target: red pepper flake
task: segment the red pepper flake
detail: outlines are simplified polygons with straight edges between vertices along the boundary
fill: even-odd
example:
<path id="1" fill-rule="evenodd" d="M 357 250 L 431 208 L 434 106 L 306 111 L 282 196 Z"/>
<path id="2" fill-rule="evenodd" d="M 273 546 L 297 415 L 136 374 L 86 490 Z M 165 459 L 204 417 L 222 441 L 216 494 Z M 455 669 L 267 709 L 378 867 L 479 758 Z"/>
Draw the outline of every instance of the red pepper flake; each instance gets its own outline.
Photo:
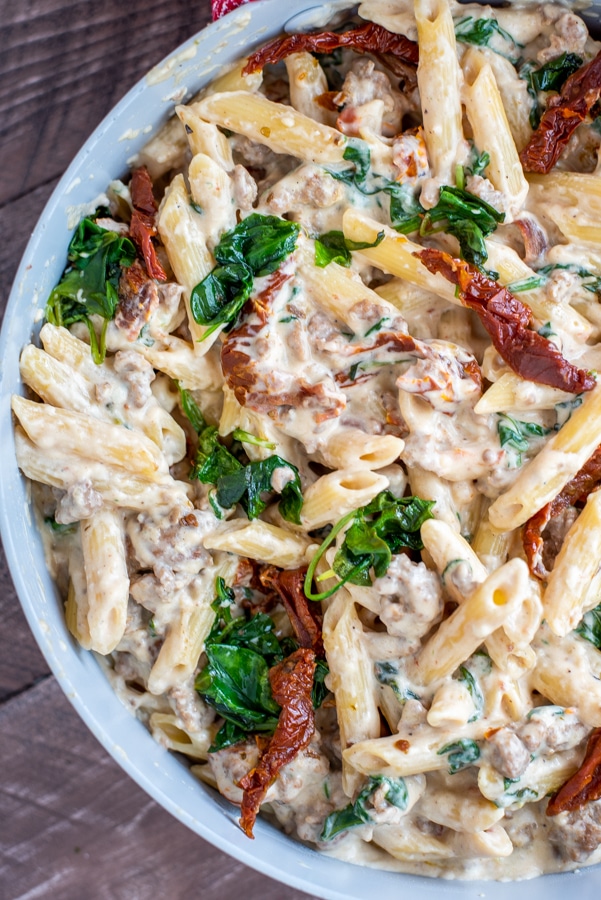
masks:
<path id="1" fill-rule="evenodd" d="M 167 281 L 167 276 L 157 257 L 155 248 L 151 239 L 156 236 L 157 230 L 155 221 L 158 208 L 153 193 L 152 182 L 146 166 L 133 170 L 130 186 L 133 210 L 130 228 L 130 236 L 138 248 L 144 259 L 149 277 L 162 281 Z"/>
<path id="2" fill-rule="evenodd" d="M 291 762 L 310 742 L 315 730 L 312 691 L 315 666 L 315 654 L 311 649 L 300 648 L 270 670 L 269 677 L 273 698 L 282 708 L 276 729 L 267 749 L 256 766 L 238 783 L 244 792 L 241 807 L 240 825 L 247 836 L 252 839 L 255 820 L 268 789 L 275 780 L 281 768 Z"/>
<path id="3" fill-rule="evenodd" d="M 568 78 L 562 87 L 560 94 L 552 97 L 537 129 L 524 149 L 520 152 L 520 158 L 525 171 L 546 174 L 553 168 L 575 129 L 584 120 L 601 96 L 601 51 L 592 61 L 579 69 Z"/>
<path id="4" fill-rule="evenodd" d="M 579 393 L 590 390 L 595 386 L 595 379 L 584 370 L 577 368 L 564 358 L 555 345 L 530 328 L 532 321 L 531 310 L 499 284 L 486 276 L 471 264 L 454 258 L 445 252 L 428 248 L 414 254 L 433 274 L 440 273 L 450 282 L 458 286 L 461 301 L 476 312 L 489 335 L 496 350 L 513 371 L 525 379 L 573 393 Z"/>
<path id="5" fill-rule="evenodd" d="M 409 741 L 403 739 L 399 739 L 394 744 L 395 748 L 404 753 L 408 752 L 411 746 Z"/>
<path id="6" fill-rule="evenodd" d="M 329 53 L 341 47 L 349 47 L 359 53 L 371 53 L 379 58 L 397 75 L 407 74 L 407 68 L 414 69 L 418 65 L 419 53 L 417 43 L 401 35 L 392 33 L 380 25 L 368 23 L 362 26 L 342 33 L 324 32 L 309 34 L 297 34 L 274 39 L 250 56 L 242 74 L 248 75 L 261 70 L 268 64 L 275 64 L 293 53 L 304 51 L 319 53 Z"/>
<path id="7" fill-rule="evenodd" d="M 580 809 L 589 802 L 601 799 L 601 728 L 597 728 L 590 734 L 584 759 L 580 768 L 550 799 L 546 812 L 547 816 L 554 816 L 564 811 L 571 812 Z"/>
<path id="8" fill-rule="evenodd" d="M 318 656 L 324 656 L 322 633 L 322 618 L 318 611 L 318 605 L 308 601 L 304 593 L 304 584 L 307 568 L 282 571 L 273 566 L 265 566 L 260 573 L 261 584 L 268 589 L 272 589 L 276 591 L 290 619 L 293 629 L 301 647 L 313 649 Z"/>
<path id="9" fill-rule="evenodd" d="M 549 575 L 542 558 L 544 543 L 542 535 L 550 520 L 558 515 L 569 506 L 584 504 L 589 494 L 598 486 L 601 479 L 601 444 L 594 452 L 581 469 L 554 499 L 543 507 L 528 520 L 524 526 L 522 534 L 522 541 L 527 560 L 531 573 L 540 579 L 545 579 Z"/>

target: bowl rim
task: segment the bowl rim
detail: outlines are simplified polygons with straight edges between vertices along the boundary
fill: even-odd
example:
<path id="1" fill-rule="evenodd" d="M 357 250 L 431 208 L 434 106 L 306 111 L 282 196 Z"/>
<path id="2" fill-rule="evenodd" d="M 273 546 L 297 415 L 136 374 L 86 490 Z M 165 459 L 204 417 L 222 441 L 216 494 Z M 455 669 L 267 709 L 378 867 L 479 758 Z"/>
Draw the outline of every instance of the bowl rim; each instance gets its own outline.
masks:
<path id="1" fill-rule="evenodd" d="M 330 17 L 335 9 L 355 7 L 353 0 L 334 0 L 320 5 L 313 0 L 287 0 L 284 18 L 281 0 L 254 0 L 201 30 L 183 43 L 137 82 L 99 124 L 69 165 L 44 208 L 22 258 L 8 299 L 0 336 L 0 438 L 4 451 L 4 465 L 0 467 L 0 529 L 10 573 L 27 620 L 41 651 L 65 695 L 90 730 L 115 761 L 151 798 L 208 842 L 252 868 L 283 883 L 328 900 L 365 900 L 376 886 L 382 900 L 393 900 L 403 888 L 416 892 L 418 900 L 436 900 L 442 891 L 463 900 L 485 896 L 490 900 L 504 900 L 507 883 L 437 879 L 348 864 L 297 842 L 264 820 L 258 820 L 252 844 L 237 827 L 237 808 L 190 776 L 183 763 L 154 741 L 145 726 L 128 712 L 114 692 L 93 654 L 80 648 L 67 632 L 56 587 L 45 565 L 41 536 L 34 524 L 27 485 L 16 464 L 9 394 L 22 391 L 17 367 L 21 347 L 30 340 L 48 291 L 61 276 L 70 234 L 64 219 L 79 209 L 80 214 L 97 186 L 104 190 L 115 173 L 116 158 L 126 169 L 127 153 L 138 151 L 148 139 L 148 127 L 143 124 L 146 109 L 138 103 L 143 95 L 151 110 L 176 99 L 190 83 L 196 90 L 220 69 L 242 56 L 250 41 L 256 45 L 281 32 L 293 18 L 297 27 L 316 13 Z M 535 882 L 511 882 L 515 900 L 537 900 L 558 880 L 558 894 L 569 875 L 580 878 L 579 889 L 597 893 L 601 885 L 601 865 L 578 872 L 547 875 Z M 113 142 L 106 155 L 101 151 L 108 140 Z M 155 127 L 168 117 L 156 115 Z M 22 315 L 26 302 L 32 315 Z"/>

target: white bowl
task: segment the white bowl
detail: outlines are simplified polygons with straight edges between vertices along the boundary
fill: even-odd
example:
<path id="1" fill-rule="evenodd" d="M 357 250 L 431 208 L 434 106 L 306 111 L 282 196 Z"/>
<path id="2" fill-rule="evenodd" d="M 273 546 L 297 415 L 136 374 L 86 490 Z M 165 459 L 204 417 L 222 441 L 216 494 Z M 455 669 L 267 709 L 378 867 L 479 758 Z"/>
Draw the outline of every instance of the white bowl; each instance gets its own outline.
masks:
<path id="1" fill-rule="evenodd" d="M 434 880 L 359 867 L 331 859 L 294 841 L 264 821 L 257 821 L 255 841 L 249 841 L 237 826 L 238 809 L 191 777 L 184 764 L 155 742 L 147 731 L 120 703 L 93 656 L 76 645 L 67 631 L 58 594 L 46 568 L 41 539 L 35 526 L 26 485 L 16 466 L 9 395 L 22 391 L 18 366 L 19 354 L 39 325 L 48 294 L 63 272 L 71 229 L 111 180 L 127 172 L 127 160 L 137 152 L 170 114 L 174 103 L 189 97 L 227 65 L 284 29 L 297 30 L 308 24 L 323 26 L 336 10 L 353 6 L 349 0 L 336 0 L 318 5 L 308 0 L 263 0 L 241 8 L 189 40 L 137 84 L 104 120 L 76 156 L 49 201 L 27 247 L 11 293 L 0 338 L 0 438 L 3 464 L 0 468 L 0 526 L 9 567 L 28 622 L 49 665 L 71 703 L 111 756 L 149 795 L 196 833 L 237 859 L 271 877 L 328 900 L 392 900 L 409 893 L 416 900 L 436 900 L 442 893 L 465 900 L 485 897 L 490 900 L 560 900 L 569 889 L 577 891 L 581 900 L 601 897 L 601 866 L 575 873 L 549 876 L 533 881 L 509 884 Z"/>

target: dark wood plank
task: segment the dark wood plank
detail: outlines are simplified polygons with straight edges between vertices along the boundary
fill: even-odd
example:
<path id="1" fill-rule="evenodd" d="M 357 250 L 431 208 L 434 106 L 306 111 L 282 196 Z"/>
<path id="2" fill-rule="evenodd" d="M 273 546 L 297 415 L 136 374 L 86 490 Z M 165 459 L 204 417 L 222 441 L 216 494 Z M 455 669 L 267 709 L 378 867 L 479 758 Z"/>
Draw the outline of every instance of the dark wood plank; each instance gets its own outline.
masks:
<path id="1" fill-rule="evenodd" d="M 22 3 L 0 0 L 0 21 L 2 25 L 2 52 L 0 56 L 0 142 L 3 164 L 0 170 L 0 206 L 61 174 L 88 135 L 128 89 L 154 65 L 183 41 L 208 23 L 211 17 L 209 0 L 192 3 L 187 0 L 151 3 L 134 0 L 103 0 L 102 4 L 79 0 L 30 0 Z"/>
<path id="2" fill-rule="evenodd" d="M 241 883 L 245 900 L 307 900 L 307 894 L 277 884 L 216 850 L 170 816 L 134 784 L 105 753 L 73 711 L 52 678 L 0 708 L 0 770 L 2 774 L 0 809 L 0 896 L 8 898 L 56 898 L 62 900 L 156 900 L 188 900 L 199 896 L 204 900 L 231 900 L 240 896 Z"/>
<path id="3" fill-rule="evenodd" d="M 8 569 L 3 550 L 0 546 L 0 634 L 0 704 L 13 695 L 34 684 L 49 674 L 49 669 L 30 631 L 17 598 Z"/>

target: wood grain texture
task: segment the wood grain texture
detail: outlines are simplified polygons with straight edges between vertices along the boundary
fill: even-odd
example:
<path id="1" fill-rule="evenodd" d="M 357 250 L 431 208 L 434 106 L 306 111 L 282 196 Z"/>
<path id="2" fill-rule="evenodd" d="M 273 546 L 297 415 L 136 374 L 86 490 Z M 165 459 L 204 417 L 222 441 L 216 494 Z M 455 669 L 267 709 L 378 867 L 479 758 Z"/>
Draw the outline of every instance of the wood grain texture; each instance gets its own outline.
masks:
<path id="1" fill-rule="evenodd" d="M 2 30 L 2 52 L 0 56 L 0 141 L 3 164 L 0 168 L 0 206 L 61 174 L 85 139 L 121 97 L 145 72 L 186 39 L 211 21 L 209 0 L 172 0 L 150 3 L 133 0 L 104 0 L 99 4 L 86 0 L 2 0 L 0 7 Z"/>
<path id="2" fill-rule="evenodd" d="M 201 896 L 203 900 L 226 900 L 239 896 L 243 880 L 245 900 L 301 900 L 308 895 L 285 887 L 253 871 L 212 847 L 171 817 L 133 783 L 106 754 L 72 710 L 54 679 L 50 679 L 0 708 L 0 757 L 3 776 L 0 788 L 0 896 L 14 900 L 51 897 L 60 900 L 187 900 Z"/>
<path id="3" fill-rule="evenodd" d="M 4 557 L 0 552 L 0 898 L 8 900 L 141 900 L 201 898 L 205 900 L 237 900 L 243 888 L 244 900 L 302 900 L 306 895 L 279 885 L 226 856 L 185 828 L 145 795 L 98 745 L 61 693 L 33 639 L 17 601 Z M 84 0 L 0 0 L 2 43 L 0 69 L 0 318 L 25 244 L 58 178 L 89 134 L 123 94 L 152 66 L 210 20 L 210 0 L 159 0 L 103 0 L 103 4 Z"/>

